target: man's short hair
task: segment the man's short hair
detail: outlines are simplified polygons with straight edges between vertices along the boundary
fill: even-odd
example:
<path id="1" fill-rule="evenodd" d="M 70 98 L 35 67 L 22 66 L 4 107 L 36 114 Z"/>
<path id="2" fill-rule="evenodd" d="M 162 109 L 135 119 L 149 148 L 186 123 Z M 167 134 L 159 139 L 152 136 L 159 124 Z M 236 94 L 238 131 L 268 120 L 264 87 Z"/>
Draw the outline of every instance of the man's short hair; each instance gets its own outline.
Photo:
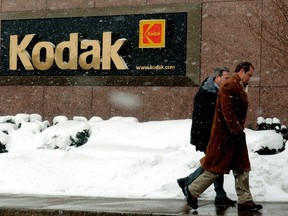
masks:
<path id="1" fill-rule="evenodd" d="M 252 63 L 248 62 L 242 62 L 236 66 L 235 72 L 238 72 L 242 69 L 244 69 L 245 73 L 249 71 L 251 66 L 252 69 L 254 69 L 254 65 L 253 67 Z"/>
<path id="2" fill-rule="evenodd" d="M 215 68 L 213 72 L 214 76 L 214 77 L 219 76 L 221 77 L 223 74 L 223 72 L 230 72 L 228 68 L 226 67 L 219 67 Z"/>

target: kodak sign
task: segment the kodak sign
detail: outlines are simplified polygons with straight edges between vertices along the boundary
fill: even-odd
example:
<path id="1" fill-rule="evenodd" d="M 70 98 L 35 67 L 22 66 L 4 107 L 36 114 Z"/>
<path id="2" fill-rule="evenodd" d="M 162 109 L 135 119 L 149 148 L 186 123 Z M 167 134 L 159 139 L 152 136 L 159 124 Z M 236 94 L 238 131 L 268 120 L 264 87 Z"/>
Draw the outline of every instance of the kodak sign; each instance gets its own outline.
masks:
<path id="1" fill-rule="evenodd" d="M 158 19 L 156 20 L 140 20 L 139 25 L 139 48 L 164 48 L 165 46 L 165 27 L 166 22 L 165 19 Z"/>
<path id="2" fill-rule="evenodd" d="M 177 7 L 177 11 L 166 6 L 164 12 L 162 7 L 142 7 L 137 7 L 136 14 L 129 6 L 123 15 L 122 10 L 108 11 L 91 10 L 59 11 L 48 12 L 44 11 L 35 12 L 31 18 L 27 12 L 3 14 L 0 24 L 1 41 L 0 58 L 0 87 L 4 76 L 10 82 L 16 82 L 28 84 L 37 82 L 42 83 L 54 84 L 54 77 L 57 77 L 57 85 L 76 83 L 75 85 L 107 85 L 135 85 L 142 84 L 151 85 L 155 82 L 167 85 L 172 85 L 170 81 L 172 76 L 172 81 L 186 76 L 187 67 L 194 64 L 195 57 L 192 64 L 187 61 L 192 49 L 187 50 L 187 46 L 192 47 L 191 42 L 200 34 L 187 34 L 187 29 L 194 29 L 188 18 L 188 9 L 200 11 L 200 5 L 194 8 L 194 3 L 184 7 Z M 167 84 L 162 80 L 168 78 Z M 188 40 L 189 35 L 194 36 Z M 43 78 L 38 81 L 38 76 Z"/>
<path id="3" fill-rule="evenodd" d="M 77 70 L 79 67 L 85 70 L 93 69 L 94 70 L 99 70 L 101 65 L 102 70 L 111 70 L 111 63 L 112 61 L 118 70 L 127 70 L 128 67 L 121 55 L 117 54 L 126 40 L 125 38 L 119 39 L 113 44 L 111 44 L 111 40 L 112 32 L 103 32 L 102 49 L 100 41 L 96 40 L 79 40 L 79 33 L 71 33 L 69 41 L 64 41 L 55 46 L 51 41 L 40 41 L 35 44 L 32 44 L 33 39 L 35 38 L 35 34 L 31 34 L 25 35 L 21 42 L 18 39 L 18 35 L 10 35 L 9 70 L 17 70 L 20 62 L 24 66 L 25 70 L 39 70 L 41 71 L 48 70 L 53 66 L 54 62 L 60 70 Z M 64 53 L 65 49 L 68 60 L 64 59 Z M 28 48 L 32 49 L 31 53 L 28 52 Z M 78 54 L 80 50 L 82 54 Z M 45 55 L 41 57 L 41 53 Z M 88 60 L 89 58 L 93 60 Z"/>

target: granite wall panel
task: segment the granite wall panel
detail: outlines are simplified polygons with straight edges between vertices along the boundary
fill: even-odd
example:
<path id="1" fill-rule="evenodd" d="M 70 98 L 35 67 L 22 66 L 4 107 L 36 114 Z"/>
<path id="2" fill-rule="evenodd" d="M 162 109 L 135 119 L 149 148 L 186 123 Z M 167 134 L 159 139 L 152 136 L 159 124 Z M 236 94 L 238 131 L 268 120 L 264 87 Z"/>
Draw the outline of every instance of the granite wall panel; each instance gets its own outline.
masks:
<path id="1" fill-rule="evenodd" d="M 95 0 L 95 2 L 94 3 L 96 8 L 99 7 L 106 7 L 113 6 L 111 7 L 125 6 L 129 6 L 144 5 L 146 4 L 146 0 Z"/>
<path id="2" fill-rule="evenodd" d="M 47 86 L 44 90 L 44 107 L 43 114 L 46 119 L 52 120 L 56 116 L 60 115 L 64 115 L 69 118 L 73 118 L 73 116 L 83 116 L 89 119 L 92 115 L 92 87 L 60 86 Z"/>
<path id="3" fill-rule="evenodd" d="M 262 114 L 262 111 L 260 107 L 260 88 L 258 87 L 250 87 L 249 85 L 248 94 L 248 100 L 249 104 L 248 109 L 246 121 L 246 127 L 252 128 L 256 128 L 257 124 L 257 117 Z"/>
<path id="4" fill-rule="evenodd" d="M 142 88 L 140 87 L 115 87 L 110 90 L 110 91 L 108 95 L 108 101 L 111 108 L 110 112 L 110 116 L 125 116 L 127 117 L 132 116 L 136 118 L 140 121 L 144 121 L 143 114 L 143 95 Z"/>
<path id="5" fill-rule="evenodd" d="M 157 119 L 157 116 L 161 116 L 162 121 L 163 120 L 168 120 L 172 114 L 173 110 L 173 106 L 172 108 L 171 103 L 173 100 L 173 95 L 171 95 L 171 88 L 167 87 L 153 87 L 155 88 L 150 88 L 149 91 L 145 91 L 144 106 L 143 104 L 145 112 L 144 115 L 145 120 L 150 121 Z"/>
<path id="6" fill-rule="evenodd" d="M 104 87 L 100 86 L 102 87 L 94 87 L 93 90 L 92 110 L 92 112 L 91 112 L 93 116 L 101 117 L 103 119 L 109 119 L 111 116 L 111 109 L 110 98 L 109 96 L 111 91 L 111 87 Z"/>
<path id="7" fill-rule="evenodd" d="M 262 36 L 267 43 L 263 43 L 262 46 L 261 83 L 262 86 L 277 86 L 279 87 L 288 86 L 288 79 L 287 75 L 288 65 L 287 56 L 288 48 L 287 39 L 288 32 L 287 25 L 287 14 L 286 18 L 280 13 L 285 13 L 284 9 L 280 9 L 274 4 L 269 0 L 265 0 L 263 3 L 263 9 Z M 284 1 L 287 5 L 288 8 L 288 1 Z"/>
<path id="8" fill-rule="evenodd" d="M 26 1 L 20 0 L 2 0 L 1 9 L 2 7 L 2 12 L 21 11 L 45 10 L 47 1 L 45 0 L 24 0 Z"/>
<path id="9" fill-rule="evenodd" d="M 288 87 L 262 87 L 260 93 L 260 101 L 261 115 L 259 116 L 263 116 L 265 118 L 271 118 L 275 117 L 279 119 L 282 123 L 286 125 L 288 124 L 287 103 L 287 97 Z"/>
<path id="10" fill-rule="evenodd" d="M 47 0 L 47 9 L 50 10 L 67 9 L 79 9 L 84 8 L 82 9 L 89 8 L 93 8 L 94 6 L 94 1 L 92 0 L 60 0 L 62 1 L 56 0 Z"/>
<path id="11" fill-rule="evenodd" d="M 253 63 L 255 70 L 254 76 L 259 76 L 260 72 L 260 43 L 252 34 L 248 29 L 248 20 L 250 20 L 254 28 L 260 28 L 259 20 L 250 19 L 250 11 L 246 8 L 252 8 L 258 6 L 253 0 L 244 4 L 240 2 L 224 2 L 204 3 L 202 10 L 202 22 L 201 71 L 202 69 L 201 78 L 203 81 L 208 75 L 212 73 L 213 69 L 219 66 L 226 66 L 233 72 L 236 66 L 239 62 L 246 61 Z M 257 85 L 259 79 L 255 79 L 253 85 Z M 244 18 L 242 20 L 238 17 Z"/>
<path id="12" fill-rule="evenodd" d="M 44 106 L 44 102 L 43 98 L 44 92 L 44 87 L 40 86 L 1 86 L 0 89 L 0 114 L 3 115 L 15 115 L 19 113 L 30 113 L 28 114 L 36 113 L 43 114 Z"/>

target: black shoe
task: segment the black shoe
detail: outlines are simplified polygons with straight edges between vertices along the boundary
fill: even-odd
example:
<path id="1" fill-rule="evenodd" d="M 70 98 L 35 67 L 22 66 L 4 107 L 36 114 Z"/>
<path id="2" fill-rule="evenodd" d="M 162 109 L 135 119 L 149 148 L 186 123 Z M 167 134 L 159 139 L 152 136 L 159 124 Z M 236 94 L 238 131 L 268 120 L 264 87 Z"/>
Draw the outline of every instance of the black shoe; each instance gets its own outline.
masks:
<path id="1" fill-rule="evenodd" d="M 187 194 L 185 190 L 185 185 L 186 181 L 185 178 L 181 178 L 177 180 L 177 182 L 179 186 L 182 190 L 183 193 L 186 198 L 187 196 Z"/>
<path id="2" fill-rule="evenodd" d="M 214 204 L 218 205 L 222 205 L 235 206 L 235 205 L 237 202 L 233 200 L 229 199 L 226 195 L 226 197 L 218 198 L 216 196 L 214 203 Z"/>
<path id="3" fill-rule="evenodd" d="M 238 204 L 238 211 L 251 211 L 249 212 L 257 211 L 263 208 L 263 206 L 259 204 L 255 204 L 255 203 L 251 201 L 247 201 L 249 202 L 246 202 L 242 204 Z"/>
<path id="4" fill-rule="evenodd" d="M 197 209 L 198 207 L 198 199 L 196 197 L 192 196 L 187 186 L 184 188 L 184 189 L 187 195 L 187 199 L 186 199 L 189 206 L 193 208 L 193 209 Z"/>

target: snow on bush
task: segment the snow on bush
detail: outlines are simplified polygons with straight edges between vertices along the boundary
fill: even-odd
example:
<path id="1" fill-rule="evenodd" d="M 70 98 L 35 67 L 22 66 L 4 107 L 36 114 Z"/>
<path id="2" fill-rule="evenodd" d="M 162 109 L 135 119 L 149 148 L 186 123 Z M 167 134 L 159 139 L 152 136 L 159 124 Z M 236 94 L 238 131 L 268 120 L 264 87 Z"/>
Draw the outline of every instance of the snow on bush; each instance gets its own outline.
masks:
<path id="1" fill-rule="evenodd" d="M 255 152 L 256 152 L 261 155 L 268 155 L 275 154 L 281 152 L 285 150 L 285 146 L 287 142 L 288 134 L 287 128 L 285 125 L 281 125 L 281 123 L 279 119 L 275 117 L 273 118 L 265 118 L 261 116 L 257 118 L 257 130 L 259 130 L 259 133 L 263 133 L 263 136 L 261 136 L 261 140 L 255 141 L 256 145 L 251 149 Z M 275 136 L 279 142 L 273 142 L 270 140 L 275 140 Z M 260 131 L 265 131 L 265 133 L 264 133 Z M 282 142 L 279 141 L 282 139 Z"/>
<path id="2" fill-rule="evenodd" d="M 245 129 L 246 139 L 247 139 L 247 143 L 253 143 L 253 145 L 248 145 L 249 149 L 253 152 L 257 152 L 259 154 L 266 154 L 264 155 L 280 153 L 283 146 L 283 139 L 282 135 L 278 133 L 273 130 L 265 130 L 257 131 L 249 129 Z"/>
<path id="3" fill-rule="evenodd" d="M 30 120 L 30 115 L 28 114 L 24 114 L 20 113 L 20 114 L 15 115 L 14 120 L 14 122 L 19 129 L 24 122 L 29 122 Z"/>
<path id="4" fill-rule="evenodd" d="M 10 134 L 11 132 L 16 130 L 18 129 L 16 125 L 12 123 L 8 122 L 4 123 L 0 123 L 0 131 L 6 134 Z"/>
<path id="5" fill-rule="evenodd" d="M 3 153 L 8 152 L 6 148 L 6 146 L 8 142 L 9 137 L 8 136 L 7 134 L 2 132 L 1 130 L 0 132 L 0 153 Z"/>
<path id="6" fill-rule="evenodd" d="M 57 116 L 53 118 L 53 125 L 55 125 L 59 123 L 67 121 L 69 119 L 65 116 Z"/>
<path id="7" fill-rule="evenodd" d="M 46 129 L 42 134 L 43 138 L 43 145 L 39 147 L 42 149 L 55 149 L 59 148 L 62 149 L 66 149 L 70 146 L 74 146 L 76 147 L 80 146 L 84 144 L 88 141 L 88 137 L 90 136 L 90 128 L 89 124 L 83 121 L 68 120 L 63 122 L 58 123 L 55 125 Z"/>
<path id="8" fill-rule="evenodd" d="M 14 123 L 13 118 L 13 116 L 0 116 L 0 123 Z"/>
<path id="9" fill-rule="evenodd" d="M 50 122 L 46 120 L 43 121 L 41 116 L 38 114 L 18 114 L 14 116 L 0 116 L 0 154 L 9 151 L 16 151 L 21 150 L 26 148 L 31 149 L 35 148 L 46 149 L 67 149 L 70 147 L 78 147 L 86 143 L 90 136 L 90 126 L 87 122 L 87 119 L 83 117 L 73 117 L 74 120 L 70 120 L 65 116 L 56 116 L 53 120 L 53 124 L 50 128 Z"/>
<path id="10" fill-rule="evenodd" d="M 88 120 L 84 117 L 80 116 L 75 116 L 70 120 L 65 116 L 58 116 L 54 117 L 52 127 L 49 122 L 50 121 L 44 120 L 44 122 L 39 114 L 23 114 L 21 113 L 14 116 L 0 116 L 0 153 L 11 151 L 16 151 L 24 149 L 61 149 L 66 150 L 72 147 L 78 147 L 84 144 L 88 141 L 93 127 L 97 133 L 97 123 L 106 124 L 103 119 L 95 116 Z M 266 155 L 275 154 L 284 151 L 288 136 L 288 131 L 286 126 L 280 124 L 280 120 L 276 118 L 269 118 L 257 117 L 257 130 L 245 129 L 245 130 L 248 147 L 250 151 L 256 152 L 261 155 Z M 136 128 L 130 124 L 139 123 L 138 119 L 131 117 L 126 117 L 116 116 L 110 118 L 107 132 L 108 132 L 107 136 L 111 136 L 111 131 L 110 124 L 116 124 L 125 122 L 129 125 L 131 125 L 131 136 L 133 135 L 132 130 Z M 135 138 L 122 134 L 120 130 L 115 132 L 119 140 L 130 140 Z M 166 134 L 168 131 L 160 131 L 156 132 Z M 256 132 L 260 136 L 255 136 Z M 153 137 L 150 137 L 152 143 Z"/>

